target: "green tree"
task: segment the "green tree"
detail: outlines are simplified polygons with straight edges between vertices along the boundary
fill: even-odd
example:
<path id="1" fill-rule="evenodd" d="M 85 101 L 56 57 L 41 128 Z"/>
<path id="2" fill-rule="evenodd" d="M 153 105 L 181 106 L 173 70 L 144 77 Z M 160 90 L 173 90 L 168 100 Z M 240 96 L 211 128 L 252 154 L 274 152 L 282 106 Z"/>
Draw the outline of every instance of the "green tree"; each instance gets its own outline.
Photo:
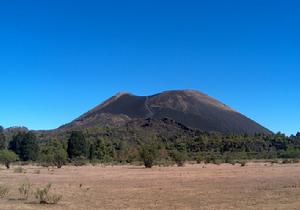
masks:
<path id="1" fill-rule="evenodd" d="M 0 163 L 5 165 L 8 170 L 10 168 L 10 164 L 18 159 L 16 154 L 14 152 L 7 150 L 0 150 Z"/>
<path id="2" fill-rule="evenodd" d="M 67 153 L 63 147 L 63 145 L 60 141 L 56 140 L 54 140 L 46 144 L 46 145 L 41 152 L 40 157 L 40 161 L 45 164 L 50 165 L 57 166 L 55 167 L 60 168 L 67 163 Z"/>
<path id="3" fill-rule="evenodd" d="M 68 141 L 68 147 L 67 152 L 69 157 L 72 159 L 79 157 L 87 157 L 88 149 L 88 143 L 83 134 L 81 131 L 73 131 Z"/>
<path id="4" fill-rule="evenodd" d="M 17 134 L 10 143 L 9 148 L 9 149 L 13 151 L 19 156 L 22 161 L 27 161 L 31 160 L 33 161 L 37 160 L 38 157 L 39 147 L 36 136 L 35 135 L 33 132 L 21 132 Z"/>
<path id="5" fill-rule="evenodd" d="M 154 166 L 154 162 L 157 158 L 158 156 L 158 150 L 156 146 L 154 145 L 142 145 L 140 149 L 140 156 L 143 161 L 146 168 L 152 168 L 153 164 Z"/>
<path id="6" fill-rule="evenodd" d="M 99 138 L 91 145 L 90 152 L 90 158 L 92 158 L 100 160 L 102 162 L 107 162 L 111 160 L 111 151 L 108 145 L 107 145 L 105 140 L 101 138 Z"/>
<path id="7" fill-rule="evenodd" d="M 3 127 L 0 126 L 0 150 L 2 150 L 6 149 L 6 138 L 4 134 L 4 130 Z"/>
<path id="8" fill-rule="evenodd" d="M 174 160 L 177 165 L 178 166 L 182 167 L 182 165 L 183 167 L 187 158 L 186 152 L 182 151 L 179 151 L 175 150 L 171 152 L 171 156 L 173 160 Z"/>
<path id="9" fill-rule="evenodd" d="M 120 163 L 124 163 L 129 162 L 129 155 L 130 157 L 129 148 L 129 144 L 128 146 L 127 142 L 123 141 L 121 141 L 118 146 L 117 154 L 118 160 Z"/>

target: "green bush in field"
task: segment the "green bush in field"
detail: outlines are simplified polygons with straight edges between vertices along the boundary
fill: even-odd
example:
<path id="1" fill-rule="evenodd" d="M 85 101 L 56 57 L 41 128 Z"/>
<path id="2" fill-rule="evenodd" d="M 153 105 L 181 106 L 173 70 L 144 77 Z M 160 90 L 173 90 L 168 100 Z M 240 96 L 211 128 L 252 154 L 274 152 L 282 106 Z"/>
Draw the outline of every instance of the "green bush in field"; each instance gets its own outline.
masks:
<path id="1" fill-rule="evenodd" d="M 187 158 L 185 152 L 180 152 L 176 150 L 174 151 L 172 151 L 171 154 L 172 158 L 175 162 L 177 166 L 181 167 L 184 166 L 185 162 Z"/>
<path id="2" fill-rule="evenodd" d="M 58 168 L 60 168 L 67 163 L 67 153 L 63 146 L 61 142 L 57 140 L 52 140 L 54 141 L 49 142 L 42 150 L 39 157 L 39 163 L 40 161 L 43 166 L 55 166 Z"/>
<path id="3" fill-rule="evenodd" d="M 0 150 L 0 163 L 5 165 L 8 170 L 10 168 L 10 164 L 13 162 L 14 162 L 18 159 L 17 155 L 13 152 L 8 150 Z"/>
<path id="4" fill-rule="evenodd" d="M 203 154 L 202 153 L 198 153 L 196 157 L 196 161 L 198 165 L 199 164 L 203 162 L 204 160 Z"/>
<path id="5" fill-rule="evenodd" d="M 81 156 L 82 157 L 77 157 L 73 159 L 72 160 L 72 164 L 75 166 L 83 166 L 88 164 L 88 161 L 85 157 Z"/>
<path id="6" fill-rule="evenodd" d="M 214 163 L 214 165 L 217 161 L 217 157 L 215 153 L 207 153 L 204 158 L 204 162 L 205 164 L 210 163 Z"/>
<path id="7" fill-rule="evenodd" d="M 42 188 L 37 188 L 35 193 L 34 193 L 37 200 L 40 204 L 57 204 L 62 198 L 62 196 L 60 195 L 54 194 L 50 194 L 50 190 L 52 186 L 52 185 L 50 182 L 49 184 Z"/>
<path id="8" fill-rule="evenodd" d="M 154 161 L 157 159 L 158 155 L 158 149 L 153 145 L 142 145 L 140 149 L 140 156 L 143 161 L 146 168 L 152 168 L 153 164 L 154 166 Z"/>

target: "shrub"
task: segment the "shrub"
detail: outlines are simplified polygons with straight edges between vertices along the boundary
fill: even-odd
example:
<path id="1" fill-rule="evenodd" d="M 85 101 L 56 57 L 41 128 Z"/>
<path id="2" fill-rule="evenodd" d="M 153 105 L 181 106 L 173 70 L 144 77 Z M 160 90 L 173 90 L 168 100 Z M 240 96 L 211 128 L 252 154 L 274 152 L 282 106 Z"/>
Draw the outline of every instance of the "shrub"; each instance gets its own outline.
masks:
<path id="1" fill-rule="evenodd" d="M 35 191 L 35 196 L 39 203 L 42 204 L 57 204 L 62 198 L 62 196 L 60 195 L 54 194 L 50 194 L 49 192 L 52 186 L 52 185 L 50 182 L 46 187 L 39 189 L 41 188 L 37 188 L 36 193 Z"/>
<path id="2" fill-rule="evenodd" d="M 42 172 L 38 169 L 37 168 L 34 172 L 34 174 L 40 174 Z"/>
<path id="3" fill-rule="evenodd" d="M 186 154 L 184 152 L 174 151 L 171 153 L 171 155 L 177 166 L 181 167 L 185 165 L 184 164 L 186 160 Z"/>
<path id="4" fill-rule="evenodd" d="M 196 160 L 197 164 L 200 164 L 204 159 L 202 154 L 198 154 L 196 158 Z"/>
<path id="5" fill-rule="evenodd" d="M 73 165 L 76 166 L 82 166 L 87 165 L 88 161 L 85 157 L 81 156 L 82 157 L 77 157 L 72 160 Z"/>
<path id="6" fill-rule="evenodd" d="M 9 188 L 5 186 L 1 185 L 0 186 L 0 198 L 4 198 L 9 192 Z"/>
<path id="7" fill-rule="evenodd" d="M 50 166 L 56 166 L 57 168 L 61 168 L 62 166 L 66 164 L 68 155 L 63 146 L 61 142 L 57 140 L 53 140 L 44 147 L 39 157 L 39 161 L 42 165 L 43 166 L 47 167 Z"/>
<path id="8" fill-rule="evenodd" d="M 292 160 L 286 159 L 285 158 L 282 162 L 282 164 L 288 164 L 292 163 Z"/>
<path id="9" fill-rule="evenodd" d="M 204 159 L 205 164 L 210 163 L 214 163 L 215 164 L 217 162 L 216 157 L 217 156 L 213 153 L 210 153 L 206 154 L 206 155 Z"/>
<path id="10" fill-rule="evenodd" d="M 224 162 L 230 164 L 234 165 L 235 163 L 235 162 L 232 157 L 228 154 L 226 154 L 224 158 Z"/>
<path id="11" fill-rule="evenodd" d="M 156 147 L 153 145 L 143 145 L 140 150 L 140 156 L 143 161 L 146 168 L 152 168 L 153 164 L 154 166 L 154 161 L 155 161 L 158 155 L 158 151 Z"/>
<path id="12" fill-rule="evenodd" d="M 1 150 L 0 153 L 0 163 L 4 164 L 8 170 L 10 168 L 10 164 L 18 159 L 17 156 L 14 152 L 7 150 Z"/>
<path id="13" fill-rule="evenodd" d="M 21 167 L 18 167 L 14 169 L 14 173 L 24 173 L 27 171 Z"/>
<path id="14" fill-rule="evenodd" d="M 31 190 L 31 184 L 29 183 L 23 183 L 18 189 L 19 192 L 22 197 L 22 199 L 27 200 L 30 194 Z"/>
<path id="15" fill-rule="evenodd" d="M 242 167 L 246 166 L 246 161 L 241 161 L 239 162 L 241 166 Z"/>
<path id="16" fill-rule="evenodd" d="M 278 159 L 273 159 L 270 161 L 272 165 L 273 164 L 279 163 Z"/>

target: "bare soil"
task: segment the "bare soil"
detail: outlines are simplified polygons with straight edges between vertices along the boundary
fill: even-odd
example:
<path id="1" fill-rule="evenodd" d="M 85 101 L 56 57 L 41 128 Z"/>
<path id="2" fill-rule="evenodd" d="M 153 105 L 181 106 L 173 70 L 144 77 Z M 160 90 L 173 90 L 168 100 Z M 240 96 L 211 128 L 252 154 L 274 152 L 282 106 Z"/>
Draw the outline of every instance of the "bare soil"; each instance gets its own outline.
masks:
<path id="1" fill-rule="evenodd" d="M 0 185 L 7 185 L 11 190 L 5 198 L 0 199 L 0 210 L 81 210 L 116 209 L 238 209 L 280 209 L 284 210 L 291 209 L 300 209 L 300 164 L 288 164 L 284 165 L 265 163 L 249 163 L 245 166 L 224 164 L 220 165 L 203 164 L 187 165 L 183 167 L 156 167 L 149 169 L 137 166 L 86 166 L 78 167 L 68 166 L 61 169 L 51 169 L 34 166 L 23 166 L 25 173 L 15 173 L 13 168 L 9 170 L 0 169 Z M 52 193 L 64 195 L 62 201 L 55 205 L 42 205 L 37 203 L 32 194 L 27 201 L 21 200 L 18 187 L 27 180 L 33 184 L 33 189 L 44 186 L 51 181 L 53 185 Z"/>

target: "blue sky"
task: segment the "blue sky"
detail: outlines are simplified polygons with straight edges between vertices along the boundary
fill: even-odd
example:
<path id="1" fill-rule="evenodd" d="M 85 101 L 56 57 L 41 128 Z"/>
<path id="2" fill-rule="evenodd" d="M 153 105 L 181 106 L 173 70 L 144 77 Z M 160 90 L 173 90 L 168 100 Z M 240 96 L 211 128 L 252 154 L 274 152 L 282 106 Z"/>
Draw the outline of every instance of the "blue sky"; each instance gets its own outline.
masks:
<path id="1" fill-rule="evenodd" d="M 176 1 L 156 0 L 135 1 L 111 0 L 107 1 L 75 0 L 46 0 L 42 1 L 2 0 L 0 6 L 0 88 L 1 92 L 0 107 L 0 125 L 7 127 L 15 125 L 23 125 L 33 129 L 52 129 L 70 121 L 117 92 L 124 91 L 140 95 L 147 95 L 170 89 L 196 89 L 216 98 L 235 109 L 274 131 L 281 131 L 288 134 L 300 132 L 300 24 L 300 5 L 297 1 L 237 0 Z"/>

